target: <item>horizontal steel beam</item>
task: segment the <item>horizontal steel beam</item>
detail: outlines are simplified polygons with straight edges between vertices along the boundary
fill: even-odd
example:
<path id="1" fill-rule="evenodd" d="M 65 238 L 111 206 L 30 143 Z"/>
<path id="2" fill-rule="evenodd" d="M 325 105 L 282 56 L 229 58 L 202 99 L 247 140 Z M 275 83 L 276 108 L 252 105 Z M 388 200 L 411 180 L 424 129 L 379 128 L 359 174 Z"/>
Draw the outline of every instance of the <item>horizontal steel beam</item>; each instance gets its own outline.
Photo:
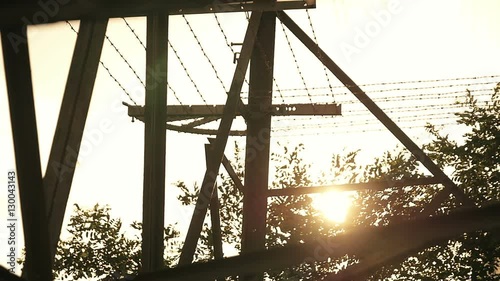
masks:
<path id="1" fill-rule="evenodd" d="M 349 191 L 372 190 L 383 190 L 389 188 L 399 188 L 409 186 L 421 185 L 438 184 L 442 182 L 436 177 L 424 177 L 422 178 L 409 179 L 394 181 L 387 180 L 379 181 L 375 181 L 363 183 L 342 184 L 334 185 L 315 186 L 279 189 L 270 189 L 267 194 L 269 197 L 276 196 L 305 195 L 303 194 L 319 193 L 335 191 Z"/>
<path id="2" fill-rule="evenodd" d="M 467 208 L 453 212 L 448 215 L 440 215 L 397 223 L 382 227 L 359 227 L 333 237 L 321 237 L 299 244 L 285 246 L 228 258 L 221 260 L 182 266 L 151 273 L 142 274 L 136 277 L 133 281 L 164 281 L 213 280 L 217 278 L 262 272 L 274 269 L 281 269 L 300 264 L 324 261 L 331 257 L 341 257 L 346 254 L 358 256 L 361 260 L 367 257 L 366 253 L 382 253 L 388 249 L 396 249 L 380 263 L 389 264 L 399 257 L 412 255 L 430 246 L 435 245 L 469 232 L 480 230 L 492 230 L 500 228 L 500 203 L 495 203 L 481 208 Z"/>
<path id="3" fill-rule="evenodd" d="M 105 0 L 97 1 L 93 0 L 81 1 L 57 0 L 40 1 L 36 0 L 4 0 L 0 2 L 0 25 L 10 25 L 14 24 L 33 25 L 69 20 L 96 19 L 145 16 L 153 12 L 159 13 L 163 12 L 171 15 L 211 13 L 257 11 L 278 11 L 292 9 L 306 9 L 315 8 L 315 1 L 286 1 L 274 3 L 260 3 L 232 1 L 198 0 L 150 0 L 146 1 L 140 0 L 131 0 L 123 1 Z"/>
<path id="4" fill-rule="evenodd" d="M 267 108 L 263 111 L 275 116 L 300 116 L 319 115 L 326 116 L 341 115 L 341 105 L 335 104 L 282 104 L 278 105 L 273 105 L 269 108 Z M 206 117 L 222 117 L 224 105 L 215 105 L 211 106 L 207 105 L 193 105 L 189 106 L 181 105 L 169 105 L 167 108 L 167 121 L 173 121 L 168 118 L 171 118 L 177 120 L 181 117 L 185 117 L 186 119 Z M 144 106 L 134 106 L 126 104 L 128 107 L 128 115 L 134 118 L 136 118 L 142 121 L 144 116 Z M 237 111 L 237 116 L 242 116 L 241 112 Z"/>
<path id="5" fill-rule="evenodd" d="M 245 12 L 258 11 L 262 12 L 269 11 L 277 11 L 299 9 L 309 9 L 316 8 L 316 0 L 300 1 L 295 1 L 285 1 L 269 3 L 256 3 L 249 1 L 247 2 L 233 1 L 229 3 L 224 3 L 216 1 L 220 3 L 214 3 L 204 7 L 200 8 L 193 8 L 174 10 L 170 10 L 170 15 L 191 14 L 216 13 L 239 12 Z"/>

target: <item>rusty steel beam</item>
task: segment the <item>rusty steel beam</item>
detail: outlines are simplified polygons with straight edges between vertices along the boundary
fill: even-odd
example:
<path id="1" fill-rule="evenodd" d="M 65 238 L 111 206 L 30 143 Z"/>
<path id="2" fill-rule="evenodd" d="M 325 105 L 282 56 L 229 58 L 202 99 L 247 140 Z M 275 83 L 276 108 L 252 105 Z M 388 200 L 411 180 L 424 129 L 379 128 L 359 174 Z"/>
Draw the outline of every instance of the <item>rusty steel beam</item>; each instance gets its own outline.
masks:
<path id="1" fill-rule="evenodd" d="M 314 0 L 300 1 L 302 0 L 294 0 L 292 1 L 284 1 L 269 3 L 259 3 L 255 1 L 226 1 L 225 3 L 220 1 L 215 1 L 213 3 L 202 8 L 192 8 L 175 10 L 171 10 L 170 15 L 191 14 L 214 13 L 241 12 L 248 12 L 261 11 L 259 12 L 274 11 L 288 10 L 299 9 L 310 9 L 316 7 L 316 1 Z"/>
<path id="2" fill-rule="evenodd" d="M 118 1 L 108 0 L 94 1 L 96 0 L 80 1 L 56 0 L 49 1 L 25 0 L 3 0 L 0 4 L 0 25 L 25 24 L 29 25 L 42 24 L 60 21 L 89 19 L 90 20 L 109 18 L 146 16 L 151 13 L 160 13 L 173 15 L 188 14 L 217 13 L 227 12 L 274 11 L 292 9 L 310 9 L 316 6 L 314 0 L 298 1 L 281 1 L 274 4 L 263 4 L 246 1 L 183 0 L 147 0 L 149 1 L 136 0 Z"/>
<path id="3" fill-rule="evenodd" d="M 21 210 L 26 254 L 23 275 L 28 281 L 52 281 L 52 265 L 50 257 L 48 226 L 44 196 L 35 110 L 31 74 L 28 41 L 17 43 L 11 42 L 12 38 L 18 38 L 27 33 L 27 26 L 12 26 L 0 28 L 6 82 L 14 147 Z"/>
<path id="4" fill-rule="evenodd" d="M 376 103 L 371 100 L 369 96 L 328 56 L 294 21 L 284 12 L 277 12 L 276 14 L 279 19 L 327 68 L 350 90 L 353 94 L 398 140 L 437 178 L 439 178 L 445 187 L 442 193 L 453 193 L 459 202 L 467 206 L 474 206 L 473 201 L 465 195 L 449 177 L 434 163 L 432 159 L 401 130 L 398 125 L 393 122 Z M 432 202 L 431 209 L 434 210 L 439 206 Z"/>
<path id="5" fill-rule="evenodd" d="M 67 204 L 83 134 L 101 53 L 108 19 L 91 21 L 85 20 L 81 22 L 66 85 L 48 162 L 44 178 L 45 198 L 49 228 L 51 258 L 54 259 Z"/>
<path id="6" fill-rule="evenodd" d="M 210 4 L 214 1 L 212 0 L 171 0 L 167 1 L 161 0 L 131 0 L 123 1 L 105 0 L 97 1 L 93 0 L 83 1 L 56 0 L 50 1 L 25 0 L 21 1 L 15 0 L 3 0 L 0 4 L 0 25 L 21 24 L 19 23 L 31 25 L 70 20 L 95 19 L 122 17 L 147 16 L 151 13 L 161 13 L 165 16 L 171 11 L 182 9 L 194 8 L 198 9 Z"/>
<path id="7" fill-rule="evenodd" d="M 245 168 L 242 224 L 241 252 L 244 254 L 265 249 L 267 206 L 267 198 L 266 193 L 268 188 L 271 129 L 271 112 L 293 112 L 294 107 L 290 106 L 280 111 L 281 107 L 272 105 L 274 57 L 276 17 L 274 12 L 264 12 L 262 16 L 250 64 L 250 76 L 248 102 L 247 108 L 249 112 L 247 121 L 247 129 L 245 155 Z M 240 276 L 240 280 L 264 280 L 263 273 L 259 274 Z M 313 109 L 313 105 L 307 105 L 309 110 Z M 301 107 L 300 113 L 304 111 Z"/>
<path id="8" fill-rule="evenodd" d="M 341 115 L 341 105 L 335 104 L 277 104 L 279 105 L 265 104 L 261 109 L 261 113 L 268 113 L 274 116 L 328 116 Z M 183 105 L 169 105 L 167 108 L 167 121 L 171 118 L 175 118 L 184 117 L 185 119 L 207 117 L 216 117 L 221 118 L 224 110 L 224 105 L 215 105 L 211 106 L 203 105 L 193 105 L 189 106 Z M 128 116 L 142 120 L 143 120 L 144 114 L 144 106 L 139 106 L 128 105 Z M 243 116 L 241 111 L 237 109 L 236 116 Z"/>
<path id="9" fill-rule="evenodd" d="M 255 41 L 257 30 L 259 26 L 262 13 L 258 12 L 254 12 L 251 16 L 249 22 L 241 52 L 240 58 L 237 64 L 224 110 L 224 112 L 214 144 L 214 150 L 200 188 L 200 192 L 195 207 L 190 225 L 185 240 L 179 262 L 179 266 L 191 263 L 198 242 L 209 203 L 213 194 L 214 187 L 224 153 L 228 138 L 240 99 L 239 95 L 243 84 Z"/>
<path id="10" fill-rule="evenodd" d="M 164 222 L 165 200 L 165 186 L 166 126 L 167 82 L 167 65 L 168 15 L 156 13 L 147 16 L 147 41 L 146 64 L 146 90 L 145 113 L 144 173 L 143 206 L 142 257 L 142 271 L 148 272 L 158 270 L 164 267 L 163 255 L 164 251 Z"/>
<path id="11" fill-rule="evenodd" d="M 340 184 L 320 186 L 301 187 L 280 189 L 269 189 L 266 195 L 270 197 L 279 196 L 295 196 L 314 193 L 321 193 L 335 191 L 349 191 L 372 190 L 378 191 L 379 190 L 383 190 L 389 188 L 399 188 L 409 186 L 439 184 L 442 182 L 435 177 L 424 177 L 422 178 L 407 179 L 395 181 L 389 181 L 385 180 L 362 183 Z"/>
<path id="12" fill-rule="evenodd" d="M 359 227 L 333 237 L 321 237 L 299 244 L 285 246 L 228 258 L 221 260 L 189 265 L 137 276 L 133 281 L 199 281 L 238 275 L 263 272 L 269 270 L 277 270 L 307 262 L 311 263 L 324 261 L 330 258 L 342 257 L 346 254 L 355 256 L 363 259 L 374 253 L 382 253 L 390 249 L 395 249 L 390 256 L 384 257 L 379 266 L 396 262 L 402 257 L 407 257 L 425 249 L 426 248 L 460 236 L 465 233 L 481 230 L 487 231 L 500 229 L 500 203 L 495 203 L 479 208 L 465 208 L 455 211 L 448 215 L 441 215 L 411 220 L 380 227 Z"/>

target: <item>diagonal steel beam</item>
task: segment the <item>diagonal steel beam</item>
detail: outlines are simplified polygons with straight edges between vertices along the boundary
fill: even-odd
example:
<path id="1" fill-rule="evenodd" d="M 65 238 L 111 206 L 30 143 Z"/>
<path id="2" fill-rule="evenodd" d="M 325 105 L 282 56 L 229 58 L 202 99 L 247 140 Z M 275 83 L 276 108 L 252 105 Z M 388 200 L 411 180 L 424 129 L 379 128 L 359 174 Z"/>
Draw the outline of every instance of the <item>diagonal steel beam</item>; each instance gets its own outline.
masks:
<path id="1" fill-rule="evenodd" d="M 445 188 L 441 193 L 453 193 L 460 202 L 467 206 L 474 206 L 473 201 L 465 195 L 447 175 L 429 158 L 427 154 L 406 135 L 368 96 L 312 39 L 284 12 L 278 11 L 277 16 L 280 20 L 316 57 L 344 84 L 354 95 L 408 150 L 436 177 L 441 180 Z M 432 208 L 437 208 L 436 204 L 431 204 Z"/>
<path id="2" fill-rule="evenodd" d="M 231 163 L 225 155 L 223 155 L 222 162 L 222 164 L 226 170 L 236 187 L 243 195 L 244 192 L 244 186 L 233 167 Z M 212 145 L 215 140 L 214 138 L 213 138 L 208 138 L 209 141 Z"/>
<path id="3" fill-rule="evenodd" d="M 236 172 L 232 166 L 230 161 L 229 161 L 225 155 L 224 155 L 222 160 L 222 164 L 228 173 L 233 182 L 238 190 L 243 194 L 244 194 L 244 186 L 241 181 Z"/>
<path id="4" fill-rule="evenodd" d="M 220 203 L 219 201 L 217 188 L 215 185 L 214 189 L 210 204 L 210 213 L 212 233 L 212 238 L 214 255 L 214 259 L 219 260 L 223 258 L 223 253 L 222 234 L 221 230 L 220 207 Z M 210 160 L 212 151 L 212 145 L 208 144 L 205 144 L 205 155 L 207 167 Z"/>
<path id="5" fill-rule="evenodd" d="M 366 257 L 366 253 L 373 253 L 385 251 L 389 249 L 397 249 L 381 262 L 388 263 L 394 262 L 399 257 L 412 255 L 426 248 L 459 236 L 465 233 L 480 230 L 492 230 L 500 228 L 500 203 L 495 203 L 481 208 L 466 208 L 447 215 L 440 215 L 407 221 L 382 227 L 361 227 L 333 237 L 322 237 L 299 244 L 285 246 L 204 263 L 199 263 L 136 276 L 135 281 L 198 281 L 244 274 L 258 273 L 274 269 L 281 269 L 307 262 L 315 262 L 324 261 L 330 258 L 342 257 L 346 254 Z"/>
<path id="6" fill-rule="evenodd" d="M 270 102 L 258 108 L 263 112 L 275 116 L 307 116 L 311 115 L 320 116 L 318 115 L 327 116 L 341 115 L 341 105 L 335 104 L 271 104 Z M 167 120 L 175 121 L 178 118 L 188 119 L 192 118 L 209 117 L 216 117 L 221 118 L 224 110 L 224 105 L 215 105 L 211 106 L 203 105 L 169 105 L 167 108 Z M 142 106 L 130 105 L 124 102 L 123 104 L 128 107 L 128 115 L 143 121 L 145 108 Z M 241 106 L 237 109 L 237 115 L 248 119 L 248 106 L 240 102 Z"/>
<path id="7" fill-rule="evenodd" d="M 184 265 L 192 262 L 197 243 L 198 242 L 209 203 L 213 193 L 214 187 L 224 153 L 232 123 L 240 100 L 239 94 L 243 84 L 255 41 L 256 36 L 262 14 L 261 12 L 254 12 L 251 16 L 241 51 L 241 54 L 237 64 L 224 110 L 223 116 L 221 120 L 214 145 L 214 150 L 204 177 L 187 234 L 180 258 L 179 265 Z"/>
<path id="8" fill-rule="evenodd" d="M 45 198 L 49 223 L 49 230 L 51 258 L 54 259 L 64 217 L 83 134 L 92 94 L 105 34 L 108 20 L 103 19 L 99 20 L 85 20 L 81 22 L 67 81 L 58 121 L 44 178 Z"/>
<path id="9" fill-rule="evenodd" d="M 27 31 L 27 26 L 11 26 L 0 28 L 6 81 L 15 156 L 16 160 L 17 178 L 19 191 L 26 255 L 23 274 L 28 281 L 52 281 L 52 275 L 47 220 L 42 177 L 34 101 L 31 74 L 28 44 L 28 40 L 25 36 Z M 26 38 L 22 41 L 14 41 L 20 38 Z M 17 222 L 10 222 L 16 228 Z"/>

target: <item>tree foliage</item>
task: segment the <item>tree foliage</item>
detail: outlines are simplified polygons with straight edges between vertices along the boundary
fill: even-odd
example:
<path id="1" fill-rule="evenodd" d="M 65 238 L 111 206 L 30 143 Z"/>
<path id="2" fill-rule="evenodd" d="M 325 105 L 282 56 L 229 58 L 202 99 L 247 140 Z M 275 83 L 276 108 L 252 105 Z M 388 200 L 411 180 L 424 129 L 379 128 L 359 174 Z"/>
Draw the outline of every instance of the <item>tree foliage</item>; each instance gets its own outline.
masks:
<path id="1" fill-rule="evenodd" d="M 75 204 L 74 213 L 71 217 L 67 230 L 70 238 L 59 242 L 53 270 L 57 279 L 72 280 L 85 280 L 89 278 L 96 278 L 100 280 L 110 280 L 122 278 L 131 275 L 137 274 L 141 266 L 141 240 L 139 234 L 142 228 L 142 223 L 132 222 L 131 227 L 136 233 L 132 238 L 128 238 L 122 228 L 121 219 L 111 218 L 109 206 L 101 206 L 97 204 L 92 209 L 84 209 Z M 167 226 L 164 231 L 165 246 L 176 252 L 174 239 L 179 235 L 173 226 Z M 166 266 L 172 266 L 176 255 L 169 254 L 164 257 Z"/>
<path id="2" fill-rule="evenodd" d="M 393 187 L 380 191 L 366 190 L 357 192 L 354 198 L 348 220 L 345 224 L 337 224 L 328 220 L 314 207 L 312 198 L 308 195 L 276 197 L 268 199 L 266 248 L 300 243 L 325 235 L 334 236 L 356 226 L 382 226 L 408 219 L 418 214 L 442 188 L 438 185 Z M 460 124 L 468 130 L 461 140 L 454 140 L 446 135 L 441 135 L 436 127 L 428 124 L 428 130 L 434 139 L 423 148 L 442 168 L 451 171 L 452 178 L 477 205 L 494 200 L 500 200 L 500 119 L 499 96 L 500 86 L 496 86 L 490 101 L 480 104 L 469 92 L 463 104 L 465 110 L 458 114 Z M 77 206 L 68 228 L 70 239 L 60 242 L 55 264 L 56 277 L 75 280 L 96 277 L 102 280 L 113 276 L 120 277 L 136 273 L 140 267 L 140 237 L 127 238 L 121 228 L 121 221 L 110 217 L 109 208 L 96 205 L 93 209 L 85 210 Z M 404 262 L 382 268 L 372 276 L 370 280 L 500 280 L 500 275 L 494 273 L 499 266 L 500 251 L 499 234 L 479 231 L 436 245 L 407 258 Z M 404 179 L 424 176 L 425 172 L 418 160 L 407 151 L 397 150 L 385 153 L 369 165 L 361 167 L 357 164 L 358 150 L 332 156 L 330 165 L 319 180 L 311 177 L 311 165 L 303 161 L 304 145 L 291 148 L 283 144 L 272 156 L 274 170 L 270 188 L 284 189 L 317 184 L 365 182 L 375 180 L 394 182 Z M 222 235 L 226 255 L 236 255 L 241 249 L 241 240 L 243 196 L 228 175 L 221 173 L 217 185 L 219 198 Z M 274 280 L 317 280 L 359 262 L 355 256 L 345 256 L 313 264 L 305 263 L 286 269 L 267 272 L 266 277 Z M 205 261 L 213 258 L 213 240 L 210 224 L 205 222 L 195 256 L 195 261 Z M 165 229 L 166 256 L 165 265 L 170 266 L 174 264 L 181 250 L 173 241 L 179 234 L 172 225 Z M 199 186 L 190 187 L 183 182 L 177 182 L 181 194 L 178 198 L 185 206 L 194 206 L 199 192 Z M 232 163 L 241 182 L 244 182 L 243 150 L 236 144 Z M 446 213 L 459 205 L 450 197 L 436 213 Z M 142 225 L 135 223 L 131 227 L 139 232 Z"/>
<path id="3" fill-rule="evenodd" d="M 311 196 L 277 197 L 269 200 L 268 213 L 267 248 L 305 241 L 320 235 L 334 235 L 343 231 L 345 227 L 374 225 L 381 226 L 411 218 L 419 213 L 442 188 L 438 185 L 400 187 L 378 191 L 367 190 L 358 192 L 352 206 L 349 221 L 345 226 L 334 225 L 313 208 Z M 424 147 L 426 151 L 442 168 L 453 171 L 452 178 L 477 204 L 499 199 L 499 169 L 500 115 L 497 86 L 488 103 L 480 105 L 470 92 L 463 103 L 464 111 L 458 114 L 459 123 L 470 130 L 458 141 L 441 135 L 434 126 L 428 124 L 428 131 L 435 139 Z M 401 264 L 387 266 L 379 270 L 371 279 L 379 280 L 499 280 L 500 276 L 494 273 L 498 265 L 500 254 L 499 242 L 492 233 L 479 232 L 468 234 L 440 245 L 435 245 L 407 259 Z M 314 183 L 349 182 L 364 182 L 372 180 L 384 180 L 395 182 L 403 179 L 425 176 L 422 166 L 410 152 L 399 150 L 387 152 L 368 166 L 360 167 L 356 164 L 357 151 L 348 152 L 343 155 L 333 155 L 330 167 L 321 180 L 314 181 L 309 174 L 310 166 L 303 161 L 301 154 L 304 148 L 300 145 L 294 148 L 282 147 L 283 151 L 272 155 L 275 170 L 271 188 L 293 188 Z M 218 187 L 224 219 L 222 220 L 224 241 L 239 250 L 241 226 L 242 195 L 238 192 L 229 178 L 223 174 Z M 356 257 L 345 257 L 338 260 L 331 260 L 313 265 L 303 264 L 283 270 L 268 272 L 268 276 L 274 280 L 315 280 L 357 262 Z M 206 251 L 197 252 L 199 260 L 212 258 L 208 223 L 204 228 L 206 232 L 201 241 Z M 237 148 L 234 162 L 242 181 L 244 176 L 240 152 Z M 437 212 L 446 213 L 458 206 L 450 197 Z M 186 186 L 180 200 L 197 197 L 195 191 L 187 192 Z"/>
<path id="4" fill-rule="evenodd" d="M 464 107 L 464 111 L 457 114 L 459 123 L 469 130 L 460 141 L 452 140 L 446 135 L 440 135 L 437 129 L 432 125 L 428 125 L 428 130 L 435 140 L 426 145 L 426 149 L 431 157 L 442 167 L 453 171 L 452 178 L 467 195 L 479 206 L 488 202 L 500 200 L 500 156 L 499 152 L 500 144 L 500 105 L 499 100 L 500 84 L 498 84 L 490 98 L 485 104 L 480 105 L 475 97 L 468 91 L 465 101 L 461 103 Z M 498 272 L 500 265 L 500 233 L 478 231 L 430 248 L 406 260 L 402 265 L 390 267 L 385 269 L 386 274 L 379 275 L 387 278 L 391 276 L 396 279 L 415 280 L 500 280 Z M 447 212 L 456 205 L 450 200 L 438 212 Z"/>

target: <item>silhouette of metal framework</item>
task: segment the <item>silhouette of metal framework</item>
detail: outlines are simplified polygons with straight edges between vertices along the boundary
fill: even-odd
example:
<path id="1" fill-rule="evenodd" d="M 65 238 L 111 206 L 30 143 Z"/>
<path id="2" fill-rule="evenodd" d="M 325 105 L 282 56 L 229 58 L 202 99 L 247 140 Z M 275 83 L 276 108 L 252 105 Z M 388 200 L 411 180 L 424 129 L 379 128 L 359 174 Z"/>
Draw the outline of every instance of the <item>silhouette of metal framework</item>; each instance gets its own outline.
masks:
<path id="1" fill-rule="evenodd" d="M 42 178 L 35 114 L 26 23 L 22 18 L 37 19 L 40 4 L 34 0 L 18 1 L 11 0 L 0 3 L 0 27 L 13 135 L 26 249 L 26 263 L 22 277 L 31 281 L 52 281 L 52 265 L 74 173 L 109 17 L 147 16 L 146 97 L 144 108 L 129 106 L 129 114 L 143 121 L 145 125 L 142 264 L 142 273 L 135 278 L 142 281 L 163 280 L 212 280 L 237 275 L 243 280 L 262 280 L 264 271 L 288 267 L 305 262 L 316 262 L 331 257 L 355 254 L 361 261 L 337 275 L 331 275 L 325 280 L 359 280 L 367 277 L 382 266 L 399 261 L 426 247 L 470 231 L 500 228 L 500 204 L 478 208 L 454 183 L 283 10 L 290 9 L 314 8 L 314 3 L 299 1 L 278 2 L 268 1 L 215 3 L 211 0 L 139 1 L 79 1 L 73 2 L 53 1 L 59 11 L 42 22 L 81 19 L 80 25 L 46 173 Z M 276 20 L 280 20 L 339 81 L 432 173 L 433 177 L 408 179 L 397 182 L 374 182 L 336 186 L 307 187 L 290 190 L 268 190 L 268 177 L 272 115 L 289 114 L 340 114 L 340 105 L 327 105 L 314 108 L 311 104 L 276 106 L 272 104 L 274 43 Z M 265 249 L 267 201 L 268 196 L 294 195 L 338 189 L 347 190 L 397 188 L 439 183 L 445 186 L 417 218 L 388 226 L 355 229 L 347 234 L 334 237 L 323 237 L 311 242 L 272 249 Z M 252 11 L 226 102 L 209 112 L 202 108 L 192 107 L 187 113 L 166 103 L 167 72 L 168 14 Z M 177 268 L 163 269 L 163 233 L 165 194 L 165 154 L 167 121 L 188 118 L 221 119 L 217 131 L 201 132 L 217 135 L 206 148 L 207 167 Z M 243 212 L 242 255 L 223 259 L 217 192 L 214 188 L 221 164 L 225 167 L 237 187 L 244 195 Z M 244 116 L 246 123 L 247 150 L 253 149 L 255 138 L 259 141 L 259 150 L 245 161 L 245 182 L 240 182 L 224 153 L 233 120 L 237 115 Z M 206 213 L 210 208 L 214 238 L 215 261 L 191 265 Z M 451 193 L 466 208 L 446 216 L 429 217 Z M 250 74 L 248 105 L 241 102 L 240 95 L 248 67 Z M 318 257 L 318 249 L 326 251 L 329 255 Z M 203 122 L 191 125 L 191 130 Z"/>

